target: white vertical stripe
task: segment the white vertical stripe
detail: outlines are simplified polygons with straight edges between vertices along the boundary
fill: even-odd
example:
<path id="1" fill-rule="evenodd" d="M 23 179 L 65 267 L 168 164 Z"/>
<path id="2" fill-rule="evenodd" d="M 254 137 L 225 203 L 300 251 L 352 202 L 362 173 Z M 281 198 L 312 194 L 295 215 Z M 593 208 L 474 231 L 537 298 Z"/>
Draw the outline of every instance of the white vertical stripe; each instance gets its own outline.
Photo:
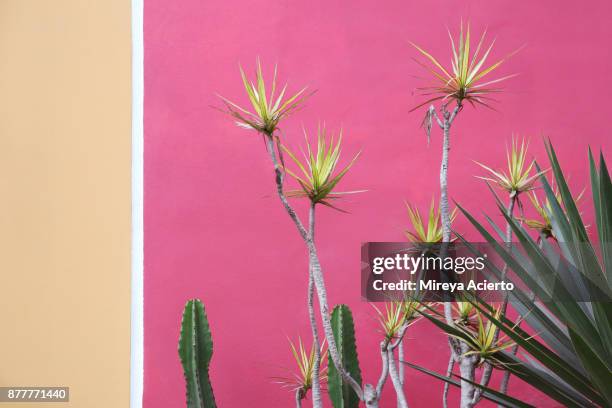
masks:
<path id="1" fill-rule="evenodd" d="M 131 243 L 131 351 L 130 378 L 130 408 L 141 408 L 143 399 L 144 355 L 143 277 L 144 246 L 143 241 L 143 115 L 144 89 L 144 67 L 143 12 L 144 0 L 132 0 L 131 31 L 132 37 L 132 159 L 131 176 L 132 180 Z"/>

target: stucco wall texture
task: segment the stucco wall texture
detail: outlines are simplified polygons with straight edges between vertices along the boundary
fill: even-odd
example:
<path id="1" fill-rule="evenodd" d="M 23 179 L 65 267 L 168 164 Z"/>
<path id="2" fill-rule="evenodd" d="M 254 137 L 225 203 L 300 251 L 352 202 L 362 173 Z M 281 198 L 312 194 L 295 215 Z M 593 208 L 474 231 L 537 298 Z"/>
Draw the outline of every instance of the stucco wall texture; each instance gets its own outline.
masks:
<path id="1" fill-rule="evenodd" d="M 57 405 L 84 408 L 129 407 L 130 313 L 130 151 L 131 135 L 130 2 L 126 0 L 85 1 L 79 0 L 1 0 L 0 5 L 0 321 L 0 386 L 69 386 L 71 402 Z M 38 407 L 42 404 L 3 403 L 2 406 Z"/>

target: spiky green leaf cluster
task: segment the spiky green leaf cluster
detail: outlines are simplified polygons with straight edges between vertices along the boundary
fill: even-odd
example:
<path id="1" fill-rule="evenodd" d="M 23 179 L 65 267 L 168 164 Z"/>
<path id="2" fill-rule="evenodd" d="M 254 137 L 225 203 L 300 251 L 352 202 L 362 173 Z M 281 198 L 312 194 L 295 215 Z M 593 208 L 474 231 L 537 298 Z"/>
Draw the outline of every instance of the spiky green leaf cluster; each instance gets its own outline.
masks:
<path id="1" fill-rule="evenodd" d="M 454 302 L 453 308 L 457 314 L 458 317 L 456 321 L 457 324 L 466 325 L 470 325 L 476 313 L 476 310 L 474 306 L 469 300 L 462 297 L 458 295 L 458 300 Z"/>
<path id="2" fill-rule="evenodd" d="M 270 91 L 269 92 L 265 82 L 260 61 L 258 59 L 256 65 L 255 81 L 250 81 L 241 67 L 240 70 L 244 88 L 253 109 L 253 111 L 244 108 L 224 97 L 219 95 L 226 106 L 227 112 L 235 119 L 238 126 L 255 130 L 269 136 L 273 135 L 281 120 L 299 108 L 304 101 L 309 96 L 306 92 L 306 86 L 292 96 L 286 97 L 287 84 L 284 85 L 277 95 L 277 68 L 275 67 Z"/>
<path id="3" fill-rule="evenodd" d="M 325 205 L 337 209 L 330 201 L 347 194 L 357 193 L 361 191 L 338 192 L 333 190 L 359 157 L 358 152 L 342 170 L 336 171 L 340 159 L 342 140 L 342 131 L 337 139 L 332 135 L 328 137 L 325 127 L 319 126 L 317 134 L 316 152 L 311 146 L 305 130 L 306 151 L 301 150 L 303 161 L 285 145 L 281 145 L 282 151 L 286 153 L 297 167 L 299 171 L 294 171 L 286 167 L 286 172 L 299 183 L 301 189 L 290 191 L 286 194 L 291 197 L 308 197 L 312 203 Z"/>
<path id="4" fill-rule="evenodd" d="M 487 361 L 495 365 L 499 366 L 503 365 L 496 357 L 500 352 L 514 345 L 514 342 L 505 338 L 496 338 L 496 327 L 489 319 L 485 324 L 483 319 L 482 314 L 476 311 L 476 328 L 472 330 L 471 326 L 457 326 L 472 336 L 468 338 L 467 344 L 472 349 L 464 354 L 467 356 L 472 355 L 478 356 L 478 366 Z M 499 309 L 494 312 L 493 317 L 497 319 L 501 318 L 501 310 Z"/>
<path id="5" fill-rule="evenodd" d="M 372 305 L 376 312 L 378 320 L 385 336 L 389 340 L 397 337 L 402 327 L 414 321 L 419 317 L 418 312 L 422 310 L 422 307 L 419 301 L 406 299 L 407 300 L 392 301 L 384 303 L 384 310 L 379 309 L 376 305 Z"/>
<path id="6" fill-rule="evenodd" d="M 406 203 L 410 224 L 411 222 L 412 230 L 405 230 L 406 237 L 412 242 L 417 243 L 434 244 L 442 242 L 443 236 L 443 227 L 441 221 L 440 208 L 436 209 L 435 202 L 433 198 L 432 199 L 426 221 L 421 215 L 417 207 Z M 450 218 L 452 223 L 456 217 L 456 209 L 452 211 Z"/>
<path id="7" fill-rule="evenodd" d="M 534 185 L 540 176 L 547 171 L 539 171 L 532 175 L 532 171 L 536 161 L 532 161 L 527 165 L 528 142 L 523 138 L 520 144 L 517 139 L 513 135 L 510 149 L 506 151 L 507 163 L 507 172 L 502 170 L 496 171 L 481 163 L 475 162 L 490 173 L 490 177 L 485 177 L 477 176 L 477 177 L 490 182 L 498 186 L 509 193 L 511 198 L 523 192 L 529 191 L 534 189 Z"/>
<path id="8" fill-rule="evenodd" d="M 420 63 L 431 73 L 434 84 L 420 89 L 429 99 L 415 108 L 440 100 L 444 103 L 454 100 L 459 104 L 464 101 L 489 107 L 490 95 L 501 91 L 497 84 L 516 75 L 510 75 L 494 79 L 488 80 L 489 75 L 502 65 L 514 52 L 490 65 L 486 65 L 495 42 L 493 41 L 485 47 L 486 29 L 483 33 L 475 48 L 472 48 L 469 22 L 464 32 L 463 22 L 460 27 L 459 38 L 455 40 L 449 30 L 452 52 L 450 69 L 445 68 L 436 58 L 419 46 L 410 42 L 425 58 L 430 64 Z"/>
<path id="9" fill-rule="evenodd" d="M 440 312 L 430 305 L 423 304 L 425 311 L 421 314 L 428 319 L 444 331 L 449 336 L 459 340 L 467 344 L 470 349 L 464 355 L 465 357 L 476 356 L 478 365 L 482 364 L 486 361 L 497 367 L 503 368 L 503 361 L 500 353 L 515 344 L 510 340 L 505 337 L 502 338 L 496 337 L 496 327 L 492 319 L 501 317 L 501 309 L 491 310 L 491 314 L 486 316 L 487 322 L 483 318 L 483 314 L 475 307 L 476 325 L 451 325 L 447 324 L 444 317 Z"/>
<path id="10" fill-rule="evenodd" d="M 528 197 L 534 210 L 537 214 L 537 218 L 531 218 L 519 217 L 519 219 L 525 223 L 528 227 L 537 230 L 540 235 L 539 237 L 557 239 L 554 235 L 551 217 L 552 209 L 550 200 L 546 197 L 542 200 L 539 199 L 535 191 L 531 191 Z M 562 202 L 561 197 L 555 189 L 554 184 L 551 183 L 554 194 L 558 202 Z M 578 202 L 582 197 L 584 190 L 576 197 L 575 201 Z"/>
<path id="11" fill-rule="evenodd" d="M 400 301 L 393 301 L 391 302 L 385 302 L 383 311 L 373 304 L 372 305 L 375 310 L 384 334 L 387 339 L 391 339 L 395 337 L 404 323 L 403 309 Z"/>
<path id="12" fill-rule="evenodd" d="M 301 398 L 305 397 L 307 393 L 312 387 L 314 374 L 315 352 L 314 344 L 307 350 L 300 337 L 299 336 L 297 345 L 289 339 L 290 350 L 298 370 L 289 377 L 279 377 L 275 378 L 276 382 L 293 391 L 299 390 Z M 324 383 L 327 379 L 327 366 L 324 364 L 327 359 L 327 352 L 324 341 L 320 348 L 320 360 L 321 364 L 319 370 L 319 382 Z"/>

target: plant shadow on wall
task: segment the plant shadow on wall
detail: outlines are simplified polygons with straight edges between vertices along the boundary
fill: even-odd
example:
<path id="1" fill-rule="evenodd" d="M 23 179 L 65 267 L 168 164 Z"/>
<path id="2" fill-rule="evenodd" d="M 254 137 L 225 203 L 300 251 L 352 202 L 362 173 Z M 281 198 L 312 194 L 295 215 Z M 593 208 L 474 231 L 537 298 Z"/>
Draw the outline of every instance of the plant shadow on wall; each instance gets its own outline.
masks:
<path id="1" fill-rule="evenodd" d="M 500 280 L 512 270 L 532 292 L 515 291 L 500 304 L 490 304 L 479 298 L 446 299 L 442 304 L 425 302 L 407 295 L 403 300 L 388 302 L 374 309 L 385 334 L 380 343 L 381 371 L 375 384 L 364 383 L 358 359 L 352 310 L 346 305 L 336 305 L 330 312 L 324 276 L 315 241 L 316 211 L 318 205 L 344 212 L 338 202 L 345 195 L 363 191 L 338 191 L 337 187 L 359 157 L 358 152 L 342 165 L 342 131 L 336 136 L 320 125 L 313 139 L 304 130 L 305 147 L 296 152 L 278 131 L 282 120 L 302 107 L 305 100 L 313 94 L 304 88 L 290 96 L 286 85 L 278 87 L 276 67 L 270 82 L 266 83 L 261 65 L 258 60 L 253 81 L 239 68 L 250 107 L 244 107 L 221 96 L 226 112 L 241 127 L 259 133 L 265 142 L 279 200 L 304 243 L 309 258 L 307 300 L 312 339 L 310 348 L 300 339 L 289 344 L 298 369 L 294 376 L 275 380 L 294 392 L 296 406 L 300 408 L 310 393 L 312 407 L 322 408 L 325 390 L 334 408 L 378 407 L 385 384 L 390 380 L 398 408 L 408 407 L 404 368 L 411 367 L 445 381 L 440 404 L 446 407 L 449 384 L 461 388 L 460 406 L 465 408 L 477 405 L 484 398 L 510 408 L 531 406 L 506 394 L 509 377 L 517 376 L 567 407 L 611 406 L 612 331 L 610 302 L 612 211 L 612 188 L 603 155 L 598 168 L 590 156 L 592 191 L 602 256 L 598 258 L 550 143 L 547 147 L 558 194 L 554 192 L 543 171 L 527 159 L 527 142 L 513 138 L 508 154 L 508 171 L 500 171 L 479 163 L 489 173 L 482 178 L 506 192 L 509 204 L 504 205 L 496 195 L 498 206 L 506 221 L 505 231 L 486 218 L 495 233 L 491 234 L 464 207 L 457 206 L 505 262 L 502 267 L 489 266 Z M 511 55 L 490 64 L 493 41 L 487 45 L 484 33 L 473 47 L 469 27 L 461 27 L 457 41 L 451 36 L 451 68 L 447 69 L 421 47 L 413 44 L 425 61 L 422 65 L 432 74 L 433 84 L 422 89 L 430 98 L 413 110 L 429 104 L 423 123 L 428 139 L 435 124 L 442 130 L 443 140 L 438 211 L 433 200 L 426 218 L 416 208 L 407 204 L 412 230 L 406 233 L 411 242 L 442 244 L 441 258 L 451 240 L 466 241 L 451 225 L 456 212 L 450 212 L 447 186 L 451 126 L 466 104 L 490 107 L 492 95 L 502 91 L 496 85 L 514 75 L 490 79 L 490 75 Z M 178 349 L 185 376 L 188 408 L 210 408 L 216 406 L 208 374 L 212 353 L 212 336 L 201 301 L 189 300 L 185 307 Z M 447 333 L 451 352 L 445 376 L 404 361 L 404 339 L 410 325 L 423 317 Z M 513 214 L 526 194 L 542 219 L 533 220 Z M 290 198 L 309 200 L 307 223 L 294 211 Z M 502 385 L 497 391 L 488 386 L 494 369 L 504 371 Z M 509 301 L 520 316 L 515 322 L 509 319 L 507 311 Z M 513 249 L 513 235 L 528 256 L 518 256 Z M 286 175 L 294 179 L 297 189 L 285 190 Z M 546 200 L 539 202 L 535 190 L 541 183 Z M 536 243 L 523 225 L 538 230 Z M 563 302 L 550 301 L 561 293 Z M 324 332 L 319 333 L 318 319 Z"/>

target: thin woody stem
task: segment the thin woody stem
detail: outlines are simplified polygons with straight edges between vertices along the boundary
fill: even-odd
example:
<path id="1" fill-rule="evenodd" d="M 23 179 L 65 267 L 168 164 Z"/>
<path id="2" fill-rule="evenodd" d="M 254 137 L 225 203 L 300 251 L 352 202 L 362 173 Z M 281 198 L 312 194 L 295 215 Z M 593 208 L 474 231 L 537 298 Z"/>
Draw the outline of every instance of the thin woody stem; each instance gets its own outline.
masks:
<path id="1" fill-rule="evenodd" d="M 449 388 L 450 384 L 447 382 L 444 383 L 443 396 L 443 408 L 447 408 L 448 406 L 448 396 Z M 446 378 L 450 378 L 454 367 L 455 361 L 454 357 L 451 355 L 449 359 L 448 365 L 446 373 Z"/>
<path id="2" fill-rule="evenodd" d="M 300 235 L 304 241 L 308 241 L 309 239 L 308 233 L 294 210 L 289 203 L 283 189 L 284 172 L 279 164 L 276 153 L 274 142 L 274 136 L 266 134 L 264 136 L 266 140 L 267 149 L 274 166 L 275 175 L 275 179 L 277 187 L 277 193 L 286 211 L 296 226 Z"/>
<path id="3" fill-rule="evenodd" d="M 510 371 L 506 370 L 503 374 L 502 379 L 500 383 L 500 392 L 506 394 L 508 389 L 508 386 L 510 378 Z M 538 245 L 541 249 L 545 240 L 547 239 L 546 235 L 540 232 L 540 241 Z M 516 343 L 509 352 L 513 355 L 516 355 L 519 347 Z M 521 322 L 524 320 L 524 316 L 520 316 L 516 323 L 516 327 L 520 327 Z M 533 291 L 531 294 L 531 302 L 535 301 L 535 294 Z"/>
<path id="4" fill-rule="evenodd" d="M 309 319 L 313 337 L 314 357 L 312 379 L 312 400 L 314 408 L 322 408 L 323 404 L 321 395 L 320 374 L 320 367 L 321 361 L 319 337 L 314 306 L 314 280 L 310 264 L 309 267 L 308 302 Z M 315 229 L 315 204 L 311 203 L 309 214 L 309 234 L 310 238 L 314 243 Z"/>
<path id="5" fill-rule="evenodd" d="M 381 355 L 382 365 L 381 374 L 378 382 L 376 388 L 376 395 L 379 397 L 382 393 L 383 388 L 388 376 L 389 363 L 388 358 L 386 343 L 386 341 L 382 341 L 380 346 L 381 350 Z"/>
<path id="6" fill-rule="evenodd" d="M 394 350 L 402 345 L 404 337 L 409 327 L 408 322 L 403 324 L 398 333 L 397 339 L 394 343 L 387 340 L 383 341 L 382 346 L 387 349 L 389 375 L 391 378 L 397 397 L 397 404 L 398 408 L 408 408 L 408 406 L 403 386 L 403 382 L 395 363 Z M 403 355 L 400 359 L 398 355 L 398 363 L 401 369 L 403 366 Z M 380 398 L 380 393 L 378 397 Z"/>
<path id="7" fill-rule="evenodd" d="M 364 400 L 364 393 L 360 386 L 345 369 L 340 358 L 331 326 L 327 294 L 321 267 L 316 248 L 308 233 L 301 222 L 294 210 L 289 203 L 283 191 L 283 181 L 284 175 L 277 158 L 274 142 L 274 136 L 270 134 L 265 134 L 267 149 L 273 164 L 276 176 L 277 191 L 280 199 L 285 209 L 290 217 L 293 221 L 306 244 L 309 253 L 310 267 L 318 297 L 320 313 L 325 337 L 327 341 L 329 354 L 335 366 L 342 378 L 356 393 L 360 400 Z"/>
<path id="8" fill-rule="evenodd" d="M 399 372 L 400 382 L 403 386 L 404 383 L 405 373 L 405 368 L 403 364 L 400 362 L 404 361 L 404 351 L 403 338 L 398 344 L 397 348 L 398 352 L 398 356 Z"/>
<path id="9" fill-rule="evenodd" d="M 483 371 L 480 383 L 481 385 L 486 387 L 491 379 L 493 367 L 492 363 L 486 362 Z M 513 217 L 515 205 L 518 198 L 517 193 L 510 192 L 510 197 L 506 213 L 509 217 Z M 508 250 L 510 250 L 512 245 L 512 230 L 510 224 L 507 222 L 505 240 Z M 482 398 L 483 388 L 477 388 L 474 393 L 473 402 L 475 404 Z M 501 316 L 505 315 L 508 302 L 508 296 L 506 293 L 500 310 Z M 505 264 L 502 270 L 501 280 L 503 281 L 506 276 L 508 268 L 508 264 Z M 498 339 L 500 330 L 497 326 L 494 333 L 494 343 Z M 500 389 L 501 393 L 506 391 L 501 391 L 501 386 Z"/>
<path id="10" fill-rule="evenodd" d="M 461 342 L 460 345 L 462 356 L 459 362 L 459 366 L 461 377 L 462 378 L 460 383 L 461 387 L 461 399 L 460 408 L 470 408 L 474 406 L 474 395 L 476 388 L 471 382 L 474 382 L 476 364 L 476 360 L 475 356 L 466 356 L 465 353 L 469 352 L 470 348 L 465 342 Z"/>
<path id="11" fill-rule="evenodd" d="M 439 205 L 443 236 L 442 242 L 441 255 L 442 259 L 446 254 L 447 246 L 451 239 L 451 223 L 448 196 L 448 171 L 450 144 L 450 127 L 457 114 L 461 108 L 459 102 L 451 114 L 443 104 L 442 109 L 442 113 L 443 147 L 441 164 L 440 169 L 440 203 Z M 444 306 L 444 313 L 447 324 L 452 325 L 453 323 L 450 299 L 445 299 Z M 454 340 L 449 339 L 452 349 L 456 347 Z M 441 122 L 436 113 L 436 121 Z M 453 353 L 457 353 L 453 349 Z"/>
<path id="12" fill-rule="evenodd" d="M 440 257 L 444 258 L 447 252 L 448 246 L 451 241 L 451 223 L 448 196 L 448 173 L 450 142 L 450 128 L 457 115 L 463 107 L 459 101 L 452 112 L 447 110 L 446 105 L 442 105 L 441 111 L 443 124 L 442 128 L 443 132 L 443 147 L 440 171 L 440 209 L 443 237 Z M 469 350 L 469 346 L 464 342 L 452 340 L 449 336 L 449 343 L 453 357 L 459 364 L 461 376 L 466 380 L 473 381 L 474 377 L 476 360 L 474 358 L 464 356 Z M 474 396 L 475 388 L 469 381 L 461 380 L 461 408 L 471 408 L 473 405 L 472 400 Z M 447 324 L 454 325 L 452 314 L 452 310 L 450 299 L 446 298 L 444 304 L 444 313 Z"/>
<path id="13" fill-rule="evenodd" d="M 356 393 L 359 399 L 363 400 L 363 392 L 360 386 L 345 369 L 340 358 L 331 326 L 329 309 L 326 290 L 323 276 L 316 249 L 313 242 L 307 241 L 312 268 L 313 277 L 318 296 L 319 306 L 325 337 L 327 341 L 329 354 L 335 366 L 343 379 Z"/>
<path id="14" fill-rule="evenodd" d="M 389 376 L 391 377 L 392 383 L 395 389 L 397 397 L 397 401 L 399 408 L 408 408 L 408 404 L 405 397 L 402 386 L 397 369 L 395 360 L 392 349 L 387 350 L 389 367 Z"/>
<path id="15" fill-rule="evenodd" d="M 507 209 L 507 214 L 509 218 L 512 218 L 513 216 L 515 205 L 518 199 L 518 192 L 514 193 L 510 193 L 510 200 Z M 507 245 L 507 249 L 510 250 L 512 249 L 512 229 L 510 223 L 507 223 L 506 228 L 506 233 L 505 240 Z M 505 315 L 506 310 L 508 302 L 508 295 L 505 293 L 501 311 L 502 315 Z M 501 280 L 503 281 L 507 275 L 508 266 L 506 263 L 503 268 L 502 273 Z"/>

